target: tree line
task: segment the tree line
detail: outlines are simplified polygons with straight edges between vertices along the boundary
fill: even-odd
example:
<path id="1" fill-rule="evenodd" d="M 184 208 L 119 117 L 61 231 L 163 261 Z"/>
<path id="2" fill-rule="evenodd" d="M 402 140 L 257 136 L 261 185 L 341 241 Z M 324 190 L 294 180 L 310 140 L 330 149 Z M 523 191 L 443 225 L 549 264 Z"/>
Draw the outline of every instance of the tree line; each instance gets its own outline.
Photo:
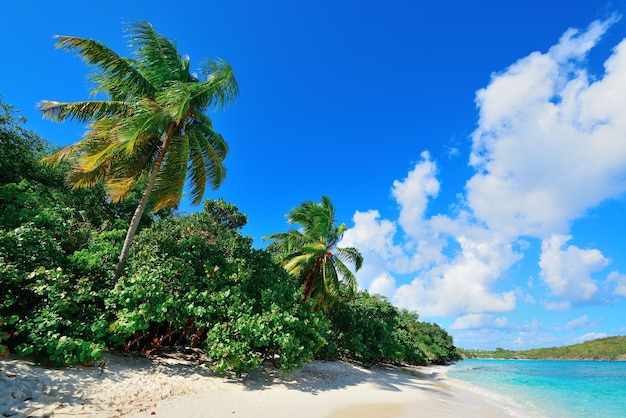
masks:
<path id="1" fill-rule="evenodd" d="M 512 359 L 547 360 L 592 360 L 615 361 L 622 361 L 626 360 L 626 336 L 613 336 L 586 341 L 582 343 L 557 347 L 539 348 L 524 350 L 510 350 L 500 347 L 493 351 L 489 350 L 481 350 L 459 349 L 459 353 L 466 358 Z"/>

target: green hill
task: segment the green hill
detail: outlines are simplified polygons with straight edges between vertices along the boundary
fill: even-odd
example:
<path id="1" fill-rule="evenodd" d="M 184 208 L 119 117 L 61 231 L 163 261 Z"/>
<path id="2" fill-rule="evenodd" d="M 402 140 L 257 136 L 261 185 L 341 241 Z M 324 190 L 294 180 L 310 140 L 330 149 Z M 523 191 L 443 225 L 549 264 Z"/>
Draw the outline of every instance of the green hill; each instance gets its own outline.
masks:
<path id="1" fill-rule="evenodd" d="M 459 349 L 461 355 L 465 358 L 482 358 L 505 359 L 543 359 L 566 360 L 587 360 L 626 361 L 626 336 L 615 336 L 588 341 L 578 344 L 559 347 L 541 348 L 520 351 L 516 351 L 498 348 L 494 351 L 476 350 Z"/>

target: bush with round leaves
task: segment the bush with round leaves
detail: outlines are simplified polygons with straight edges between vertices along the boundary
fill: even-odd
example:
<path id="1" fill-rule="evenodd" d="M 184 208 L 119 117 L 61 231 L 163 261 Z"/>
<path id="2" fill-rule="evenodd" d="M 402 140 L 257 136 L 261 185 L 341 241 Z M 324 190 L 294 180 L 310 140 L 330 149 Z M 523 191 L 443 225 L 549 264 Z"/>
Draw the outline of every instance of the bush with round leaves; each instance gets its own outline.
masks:
<path id="1" fill-rule="evenodd" d="M 108 341 L 114 346 L 129 350 L 152 351 L 164 345 L 187 345 L 204 347 L 213 361 L 213 368 L 218 371 L 233 370 L 238 375 L 268 359 L 278 362 L 284 370 L 290 370 L 312 359 L 314 354 L 325 342 L 323 336 L 329 325 L 321 313 L 312 313 L 312 305 L 304 302 L 297 282 L 272 260 L 267 252 L 253 249 L 249 238 L 243 237 L 239 230 L 247 221 L 234 205 L 218 200 L 205 202 L 204 211 L 190 215 L 161 219 L 138 235 L 126 274 L 116 285 L 106 300 L 107 310 L 115 313 L 115 317 L 107 327 L 109 331 Z"/>

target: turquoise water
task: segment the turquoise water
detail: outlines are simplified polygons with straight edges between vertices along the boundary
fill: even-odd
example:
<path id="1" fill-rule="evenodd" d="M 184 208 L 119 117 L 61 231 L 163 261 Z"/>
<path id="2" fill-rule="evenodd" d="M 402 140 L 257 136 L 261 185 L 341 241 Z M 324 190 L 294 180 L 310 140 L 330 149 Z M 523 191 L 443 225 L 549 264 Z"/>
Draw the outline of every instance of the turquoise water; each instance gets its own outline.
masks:
<path id="1" fill-rule="evenodd" d="M 493 398 L 499 403 L 504 403 L 514 415 L 527 416 L 541 416 L 558 418 L 591 417 L 626 417 L 626 362 L 557 361 L 513 360 L 463 360 L 451 367 L 446 374 L 450 377 L 468 382 L 487 390 L 483 393 Z"/>

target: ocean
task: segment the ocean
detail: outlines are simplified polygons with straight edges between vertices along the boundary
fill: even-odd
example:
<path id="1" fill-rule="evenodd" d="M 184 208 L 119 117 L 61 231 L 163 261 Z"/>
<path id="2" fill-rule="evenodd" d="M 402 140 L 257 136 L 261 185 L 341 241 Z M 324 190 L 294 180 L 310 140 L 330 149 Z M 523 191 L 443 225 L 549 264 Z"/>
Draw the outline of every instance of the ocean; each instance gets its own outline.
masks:
<path id="1" fill-rule="evenodd" d="M 526 417 L 570 418 L 589 417 L 617 418 L 626 417 L 626 362 L 568 361 L 526 360 L 493 360 L 477 359 L 460 361 L 448 369 L 446 375 L 452 378 L 468 382 L 474 385 L 474 389 L 494 402 L 504 407 L 515 416 Z"/>

